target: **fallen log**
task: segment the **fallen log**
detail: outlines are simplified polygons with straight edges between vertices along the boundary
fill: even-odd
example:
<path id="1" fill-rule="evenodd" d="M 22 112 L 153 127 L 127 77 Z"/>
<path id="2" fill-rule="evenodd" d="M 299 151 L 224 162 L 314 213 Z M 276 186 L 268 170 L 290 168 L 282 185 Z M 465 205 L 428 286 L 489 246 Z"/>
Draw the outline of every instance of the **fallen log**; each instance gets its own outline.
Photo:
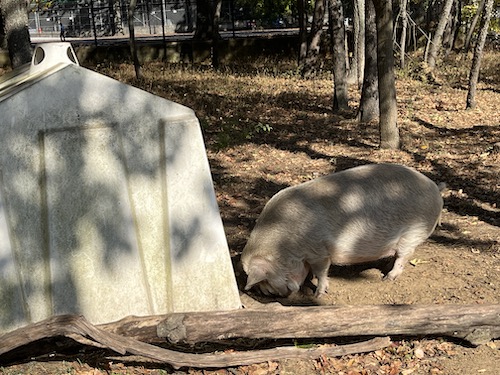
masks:
<path id="1" fill-rule="evenodd" d="M 207 353 L 199 354 L 187 353 L 166 349 L 100 329 L 92 325 L 83 316 L 67 315 L 51 317 L 41 322 L 17 329 L 0 337 L 0 364 L 7 365 L 2 360 L 2 355 L 41 339 L 64 336 L 86 345 L 90 345 L 102 348 L 108 348 L 122 355 L 128 353 L 138 356 L 169 364 L 175 368 L 187 367 L 212 368 L 230 367 L 288 358 L 305 359 L 314 359 L 324 356 L 330 357 L 374 351 L 389 346 L 391 342 L 389 337 L 377 338 L 362 342 L 344 345 L 319 345 L 312 348 L 303 348 L 292 346 L 261 350 L 255 350 L 240 352 L 236 351 L 220 353 Z"/>
<path id="2" fill-rule="evenodd" d="M 110 349 L 122 355 L 128 353 L 167 363 L 175 367 L 226 367 L 287 358 L 316 358 L 322 355 L 333 356 L 370 351 L 389 345 L 390 341 L 386 336 L 397 335 L 418 336 L 433 335 L 457 337 L 478 345 L 500 337 L 500 305 L 367 305 L 354 306 L 281 307 L 269 309 L 249 309 L 221 312 L 183 313 L 145 317 L 129 317 L 120 321 L 96 327 L 80 316 L 69 315 L 57 316 L 16 330 L 0 337 L 0 364 L 4 364 L 1 356 L 38 340 L 62 336 L 67 337 L 81 344 Z M 240 352 L 192 354 L 158 347 L 148 342 L 159 342 L 159 338 L 165 338 L 174 343 L 183 342 L 192 343 L 217 341 L 222 339 L 243 338 L 253 339 L 266 338 L 280 339 L 300 338 L 349 337 L 367 337 L 380 336 L 384 337 L 360 343 L 338 346 L 324 345 L 309 349 L 288 347 Z M 133 337 L 140 337 L 141 341 Z"/>
<path id="3" fill-rule="evenodd" d="M 271 310 L 262 310 L 246 309 L 224 312 L 180 313 L 171 314 L 157 326 L 158 337 L 162 337 L 173 343 L 184 342 L 188 343 L 207 342 L 240 337 L 249 338 L 303 338 L 406 335 L 411 336 L 440 335 L 463 339 L 475 345 L 482 344 L 500 336 L 500 305 L 384 305 L 336 306 L 287 307 Z"/>
<path id="4" fill-rule="evenodd" d="M 151 316 L 128 316 L 118 321 L 97 325 L 97 327 L 107 332 L 113 333 L 124 336 L 134 338 L 134 339 L 152 344 L 158 344 L 165 343 L 165 338 L 161 338 L 157 336 L 157 326 L 166 319 L 167 319 L 168 315 L 155 315 Z"/>

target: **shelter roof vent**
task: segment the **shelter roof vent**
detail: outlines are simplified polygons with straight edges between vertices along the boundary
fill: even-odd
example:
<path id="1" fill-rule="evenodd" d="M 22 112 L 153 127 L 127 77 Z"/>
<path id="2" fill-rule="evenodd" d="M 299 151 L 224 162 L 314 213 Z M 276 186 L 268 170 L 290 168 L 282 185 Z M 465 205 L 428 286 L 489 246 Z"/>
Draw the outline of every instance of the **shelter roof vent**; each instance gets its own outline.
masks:
<path id="1" fill-rule="evenodd" d="M 31 71 L 47 70 L 60 63 L 79 65 L 76 55 L 70 43 L 63 43 L 45 43 L 36 45 L 32 60 Z"/>
<path id="2" fill-rule="evenodd" d="M 70 43 L 64 42 L 57 43 L 44 43 L 36 45 L 32 58 L 31 64 L 28 63 L 0 77 L 0 101 L 4 100 L 13 94 L 44 77 L 48 76 L 68 65 L 75 65 L 80 66 L 73 48 Z"/>

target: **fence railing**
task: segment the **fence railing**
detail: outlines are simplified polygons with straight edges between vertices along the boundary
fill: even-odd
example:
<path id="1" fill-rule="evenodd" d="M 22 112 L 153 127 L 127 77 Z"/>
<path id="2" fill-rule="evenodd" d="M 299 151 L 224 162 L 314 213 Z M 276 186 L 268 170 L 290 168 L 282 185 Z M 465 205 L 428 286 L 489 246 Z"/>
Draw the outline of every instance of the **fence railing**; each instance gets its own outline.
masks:
<path id="1" fill-rule="evenodd" d="M 31 35 L 46 36 L 59 36 L 62 28 L 67 37 L 90 37 L 99 38 L 118 35 L 128 35 L 128 0 L 118 0 L 111 2 L 102 0 L 84 1 L 67 2 L 64 6 L 59 6 L 48 9 L 41 9 L 33 8 L 29 15 L 29 27 Z M 176 33 L 192 33 L 196 28 L 197 9 L 195 0 L 139 0 L 134 15 L 134 26 L 136 35 L 166 35 Z M 219 28 L 224 31 L 264 28 L 284 28 L 292 25 L 292 21 L 279 17 L 274 20 L 265 21 L 252 19 L 249 12 L 236 7 L 234 0 L 223 0 Z"/>

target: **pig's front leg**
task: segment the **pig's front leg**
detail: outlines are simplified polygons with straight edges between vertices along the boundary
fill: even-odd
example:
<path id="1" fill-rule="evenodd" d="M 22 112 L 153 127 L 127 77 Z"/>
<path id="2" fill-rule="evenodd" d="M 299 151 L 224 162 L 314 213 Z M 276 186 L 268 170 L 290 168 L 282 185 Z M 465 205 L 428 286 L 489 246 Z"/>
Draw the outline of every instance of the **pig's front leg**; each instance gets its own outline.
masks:
<path id="1" fill-rule="evenodd" d="M 311 268 L 312 274 L 316 276 L 318 280 L 318 283 L 315 294 L 315 297 L 320 297 L 324 295 L 327 291 L 329 283 L 328 274 L 329 269 L 331 264 L 330 258 L 325 258 L 323 259 L 317 260 L 313 262 L 308 261 Z"/>

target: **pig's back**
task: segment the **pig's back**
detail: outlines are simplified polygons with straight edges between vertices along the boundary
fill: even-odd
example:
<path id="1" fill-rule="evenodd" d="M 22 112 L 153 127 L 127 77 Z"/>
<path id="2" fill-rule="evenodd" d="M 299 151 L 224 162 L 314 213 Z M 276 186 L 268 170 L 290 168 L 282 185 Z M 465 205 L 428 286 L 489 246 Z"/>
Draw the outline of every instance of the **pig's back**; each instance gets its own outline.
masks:
<path id="1" fill-rule="evenodd" d="M 353 262 L 352 253 L 359 252 L 364 257 L 378 258 L 381 252 L 389 250 L 392 245 L 391 241 L 398 238 L 402 232 L 408 228 L 420 228 L 422 233 L 430 234 L 438 221 L 442 207 L 442 200 L 437 184 L 422 174 L 406 166 L 387 164 L 376 164 L 357 167 L 329 175 L 280 191 L 268 202 L 260 216 L 252 236 L 262 249 L 279 245 L 279 252 L 288 251 L 299 257 L 301 253 L 313 253 L 318 256 L 336 251 L 339 258 L 338 263 L 342 263 L 343 254 L 350 258 L 349 262 Z M 374 253 L 366 255 L 367 250 Z"/>

